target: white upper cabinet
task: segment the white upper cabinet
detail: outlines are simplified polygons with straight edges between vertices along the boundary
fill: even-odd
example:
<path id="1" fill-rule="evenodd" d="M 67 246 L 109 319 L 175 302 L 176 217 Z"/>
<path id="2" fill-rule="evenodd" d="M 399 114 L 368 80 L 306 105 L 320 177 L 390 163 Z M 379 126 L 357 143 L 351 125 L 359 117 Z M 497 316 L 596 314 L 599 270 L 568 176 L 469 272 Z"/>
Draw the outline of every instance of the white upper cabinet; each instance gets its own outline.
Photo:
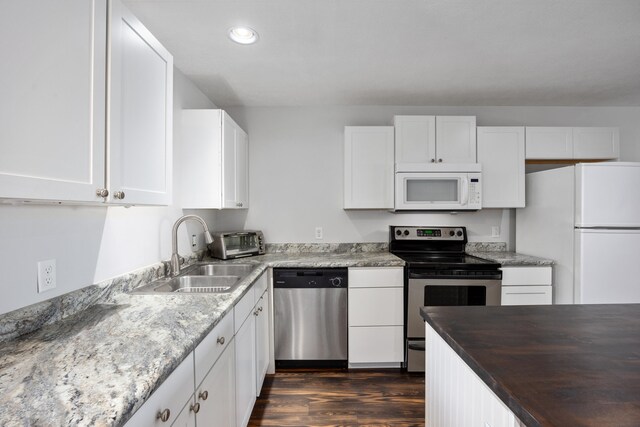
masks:
<path id="1" fill-rule="evenodd" d="M 395 161 L 396 165 L 412 163 L 476 163 L 476 116 L 394 116 L 395 134 Z"/>
<path id="2" fill-rule="evenodd" d="M 477 127 L 477 149 L 478 161 L 482 166 L 482 181 L 482 208 L 517 208 L 525 206 L 525 132 L 524 127 Z"/>
<path id="3" fill-rule="evenodd" d="M 344 209 L 393 209 L 394 201 L 394 128 L 390 126 L 346 126 L 345 130 L 344 153 Z"/>
<path id="4" fill-rule="evenodd" d="M 177 180 L 182 207 L 187 208 L 198 208 L 233 209 L 248 208 L 249 179 L 248 148 L 248 135 L 221 109 L 202 109 L 200 110 L 183 110 L 182 115 L 182 139 L 176 149 Z"/>
<path id="5" fill-rule="evenodd" d="M 615 159 L 619 158 L 619 129 L 611 127 L 575 127 L 573 130 L 573 157 L 577 159 Z"/>
<path id="6" fill-rule="evenodd" d="M 450 163 L 476 163 L 476 116 L 436 116 L 436 161 Z"/>
<path id="7" fill-rule="evenodd" d="M 526 127 L 526 159 L 573 159 L 573 139 L 571 127 Z"/>
<path id="8" fill-rule="evenodd" d="M 436 157 L 436 128 L 435 116 L 394 116 L 395 138 L 395 163 L 427 163 L 434 162 Z"/>
<path id="9" fill-rule="evenodd" d="M 615 159 L 619 158 L 619 129 L 608 127 L 526 127 L 526 159 L 537 160 L 562 160 Z"/>
<path id="10" fill-rule="evenodd" d="M 0 124 L 0 198 L 85 203 L 146 204 L 169 204 L 171 195 L 172 85 L 173 62 L 171 56 L 146 29 L 118 0 L 60 1 L 39 2 L 29 1 L 5 2 L 0 19 L 0 33 L 6 41 L 28 28 L 37 28 L 17 44 L 2 43 L 3 70 Z"/>
<path id="11" fill-rule="evenodd" d="M 0 198 L 39 200 L 59 200 L 81 202 L 101 202 L 95 191 L 104 186 L 105 172 L 105 84 L 107 29 L 107 0 L 46 1 L 22 0 L 3 2 L 0 23 L 2 70 L 0 85 Z"/>
<path id="12" fill-rule="evenodd" d="M 111 0 L 110 38 L 109 47 L 109 109 L 108 146 L 109 150 L 108 167 L 108 185 L 111 203 L 168 205 L 171 201 L 172 165 L 173 57 L 119 0 Z"/>

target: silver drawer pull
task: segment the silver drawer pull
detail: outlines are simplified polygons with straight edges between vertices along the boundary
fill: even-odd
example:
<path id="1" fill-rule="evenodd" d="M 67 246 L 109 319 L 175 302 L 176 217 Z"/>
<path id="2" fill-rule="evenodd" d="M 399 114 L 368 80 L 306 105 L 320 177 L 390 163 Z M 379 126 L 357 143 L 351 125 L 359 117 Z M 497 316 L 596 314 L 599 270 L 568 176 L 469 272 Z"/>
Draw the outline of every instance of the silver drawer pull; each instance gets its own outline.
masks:
<path id="1" fill-rule="evenodd" d="M 161 412 L 158 412 L 156 418 L 156 419 L 160 419 L 163 422 L 167 422 L 169 419 L 171 414 L 169 409 L 167 408 Z"/>
<path id="2" fill-rule="evenodd" d="M 205 391 L 201 391 L 198 396 L 199 398 L 203 400 L 207 400 L 208 398 L 208 392 L 206 389 Z"/>
<path id="3" fill-rule="evenodd" d="M 225 342 L 225 338 L 223 335 L 222 337 L 218 337 L 217 339 L 217 343 L 221 345 L 223 345 Z"/>
<path id="4" fill-rule="evenodd" d="M 200 408 L 200 403 L 196 402 L 197 403 L 193 404 L 190 406 L 190 410 L 197 414 L 199 412 Z"/>

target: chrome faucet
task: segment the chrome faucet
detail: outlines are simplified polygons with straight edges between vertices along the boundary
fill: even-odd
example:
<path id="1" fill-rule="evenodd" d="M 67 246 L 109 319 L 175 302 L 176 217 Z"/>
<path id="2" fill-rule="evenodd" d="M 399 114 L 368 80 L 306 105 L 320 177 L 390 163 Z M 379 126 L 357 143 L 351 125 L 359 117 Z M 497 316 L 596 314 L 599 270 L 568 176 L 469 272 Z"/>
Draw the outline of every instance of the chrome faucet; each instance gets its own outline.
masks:
<path id="1" fill-rule="evenodd" d="M 207 225 L 204 220 L 200 217 L 196 215 L 186 215 L 181 217 L 174 223 L 172 231 L 172 253 L 170 267 L 170 272 L 171 276 L 177 276 L 180 272 L 180 257 L 178 253 L 177 242 L 177 234 L 178 228 L 184 221 L 189 220 L 195 220 L 201 223 L 204 229 L 204 233 L 205 241 L 208 244 L 213 243 L 213 239 L 210 233 Z"/>

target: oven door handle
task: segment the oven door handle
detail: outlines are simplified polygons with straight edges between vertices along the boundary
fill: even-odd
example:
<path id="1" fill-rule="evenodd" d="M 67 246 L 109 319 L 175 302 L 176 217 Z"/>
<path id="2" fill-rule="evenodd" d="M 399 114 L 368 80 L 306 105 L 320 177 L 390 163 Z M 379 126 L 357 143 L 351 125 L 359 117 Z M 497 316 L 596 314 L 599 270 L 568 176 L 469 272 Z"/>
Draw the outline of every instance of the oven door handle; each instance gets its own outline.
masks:
<path id="1" fill-rule="evenodd" d="M 425 352 L 425 342 L 423 341 L 419 342 L 410 342 L 407 344 L 408 348 L 408 349 L 418 351 Z"/>

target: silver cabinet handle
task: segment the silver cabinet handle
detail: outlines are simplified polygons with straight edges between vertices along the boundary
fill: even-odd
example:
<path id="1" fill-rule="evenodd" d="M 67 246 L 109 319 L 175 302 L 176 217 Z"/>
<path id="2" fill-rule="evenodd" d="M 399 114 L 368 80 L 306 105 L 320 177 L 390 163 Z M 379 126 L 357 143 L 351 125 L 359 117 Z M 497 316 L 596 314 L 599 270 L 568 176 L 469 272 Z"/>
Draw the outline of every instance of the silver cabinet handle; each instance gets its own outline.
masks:
<path id="1" fill-rule="evenodd" d="M 259 312 L 262 312 L 263 311 L 263 307 L 261 305 L 258 309 Z"/>
<path id="2" fill-rule="evenodd" d="M 431 160 L 431 163 L 435 163 L 435 159 L 433 157 Z"/>
<path id="3" fill-rule="evenodd" d="M 114 193 L 114 197 L 117 199 L 121 200 L 125 198 L 125 193 L 122 191 L 118 191 Z"/>
<path id="4" fill-rule="evenodd" d="M 103 188 L 96 190 L 96 195 L 99 197 L 108 197 L 109 193 L 109 192 L 107 189 Z"/>
<path id="5" fill-rule="evenodd" d="M 157 413 L 156 418 L 156 419 L 160 419 L 163 422 L 167 422 L 169 419 L 171 414 L 169 409 L 167 408 L 162 411 Z"/>
<path id="6" fill-rule="evenodd" d="M 243 205 L 243 203 L 239 202 L 237 203 L 236 204 L 237 207 L 242 207 Z"/>
<path id="7" fill-rule="evenodd" d="M 223 335 L 222 337 L 218 337 L 217 339 L 217 343 L 221 345 L 223 345 L 225 342 L 225 338 Z"/>
<path id="8" fill-rule="evenodd" d="M 258 316 L 259 314 L 259 310 L 256 310 L 253 312 L 254 316 Z"/>
<path id="9" fill-rule="evenodd" d="M 198 396 L 199 398 L 203 400 L 207 400 L 208 398 L 208 392 L 206 389 L 205 391 L 201 391 Z"/>
<path id="10" fill-rule="evenodd" d="M 190 406 L 190 410 L 197 414 L 199 412 L 200 408 L 200 403 L 196 402 Z"/>
<path id="11" fill-rule="evenodd" d="M 438 162 L 441 163 L 443 162 L 443 159 L 439 158 L 441 159 L 438 159 Z"/>

